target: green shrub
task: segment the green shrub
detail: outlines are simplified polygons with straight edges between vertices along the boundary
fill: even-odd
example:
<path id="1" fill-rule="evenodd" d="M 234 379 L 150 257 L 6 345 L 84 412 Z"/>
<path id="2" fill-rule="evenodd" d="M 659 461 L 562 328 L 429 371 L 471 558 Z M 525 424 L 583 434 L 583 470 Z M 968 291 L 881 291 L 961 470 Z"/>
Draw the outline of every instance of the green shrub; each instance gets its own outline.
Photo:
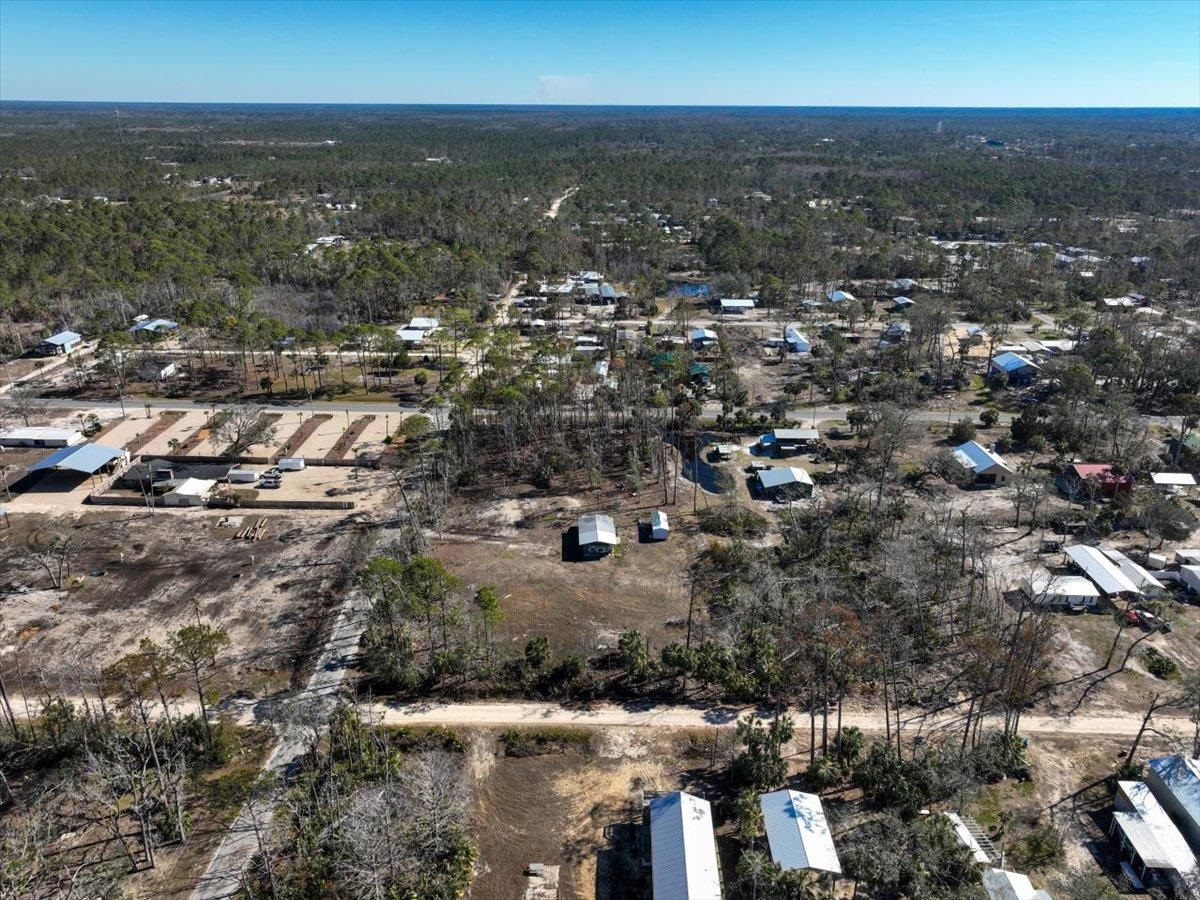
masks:
<path id="1" fill-rule="evenodd" d="M 738 507 L 733 510 L 716 509 L 711 508 L 700 511 L 698 518 L 700 528 L 707 533 L 725 536 L 737 536 L 760 537 L 766 533 L 768 523 L 764 517 L 751 510 Z"/>
<path id="2" fill-rule="evenodd" d="M 1164 680 L 1172 680 L 1179 677 L 1179 668 L 1175 662 L 1153 647 L 1147 647 L 1144 652 L 1145 663 L 1148 671 L 1157 678 Z"/>
<path id="3" fill-rule="evenodd" d="M 387 726 L 388 743 L 391 747 L 401 752 L 421 752 L 434 750 L 460 753 L 465 751 L 466 745 L 460 736 L 454 731 L 442 725 L 419 726 L 415 725 Z"/>
<path id="4" fill-rule="evenodd" d="M 523 729 L 511 728 L 501 733 L 498 742 L 503 754 L 510 757 L 526 757 L 568 752 L 575 749 L 585 753 L 591 749 L 591 735 L 588 731 L 561 726 L 543 726 Z"/>

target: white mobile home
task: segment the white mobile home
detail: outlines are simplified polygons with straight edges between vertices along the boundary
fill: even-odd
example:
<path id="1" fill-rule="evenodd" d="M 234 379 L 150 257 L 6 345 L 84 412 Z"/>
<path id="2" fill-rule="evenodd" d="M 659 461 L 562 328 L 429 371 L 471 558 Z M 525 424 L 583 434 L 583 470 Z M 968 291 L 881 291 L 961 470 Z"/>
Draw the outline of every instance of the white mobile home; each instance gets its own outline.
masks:
<path id="1" fill-rule="evenodd" d="M 28 447 L 57 448 L 73 446 L 84 442 L 84 437 L 80 432 L 69 429 L 42 427 L 17 426 L 0 430 L 0 447 Z"/>
<path id="2" fill-rule="evenodd" d="M 1087 578 L 1080 576 L 1053 576 L 1048 573 L 1035 573 L 1021 579 L 1020 588 L 1033 604 L 1067 608 L 1078 610 L 1095 607 L 1099 600 L 1100 593 L 1097 587 Z"/>

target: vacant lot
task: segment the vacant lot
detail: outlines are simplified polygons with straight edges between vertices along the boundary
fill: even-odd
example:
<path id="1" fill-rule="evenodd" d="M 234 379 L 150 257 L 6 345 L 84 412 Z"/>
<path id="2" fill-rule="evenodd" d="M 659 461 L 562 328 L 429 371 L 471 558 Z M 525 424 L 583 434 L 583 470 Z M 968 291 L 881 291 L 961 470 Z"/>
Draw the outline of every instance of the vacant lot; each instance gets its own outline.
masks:
<path id="1" fill-rule="evenodd" d="M 341 572 L 340 559 L 355 530 L 339 517 L 267 516 L 266 536 L 257 542 L 234 539 L 236 528 L 219 527 L 217 514 L 196 513 L 185 517 L 123 510 L 85 514 L 78 519 L 49 521 L 41 515 L 11 515 L 12 527 L 0 545 L 4 575 L 0 583 L 0 652 L 5 655 L 6 670 L 32 688 L 31 673 L 41 671 L 64 681 L 64 691 L 86 686 L 97 670 L 135 649 L 144 636 L 162 642 L 172 631 L 200 619 L 227 630 L 231 647 L 221 654 L 220 690 L 255 692 L 287 684 L 320 630 Z M 28 546 L 58 537 L 68 537 L 74 546 L 63 590 L 56 590 Z"/>
<path id="2" fill-rule="evenodd" d="M 682 638 L 689 597 L 689 564 L 708 539 L 697 533 L 691 516 L 691 493 L 681 481 L 677 505 L 662 504 L 662 488 L 637 495 L 565 496 L 514 487 L 503 499 L 459 507 L 435 552 L 454 573 L 474 584 L 493 584 L 503 599 L 506 618 L 499 631 L 518 645 L 536 635 L 547 635 L 558 652 L 586 651 L 598 646 L 615 647 L 621 630 L 640 627 L 655 645 Z M 622 545 L 610 557 L 592 561 L 573 561 L 575 546 L 573 527 L 582 512 L 607 512 L 615 519 Z M 673 530 L 668 542 L 640 543 L 635 522 L 648 520 L 655 508 L 667 511 Z"/>

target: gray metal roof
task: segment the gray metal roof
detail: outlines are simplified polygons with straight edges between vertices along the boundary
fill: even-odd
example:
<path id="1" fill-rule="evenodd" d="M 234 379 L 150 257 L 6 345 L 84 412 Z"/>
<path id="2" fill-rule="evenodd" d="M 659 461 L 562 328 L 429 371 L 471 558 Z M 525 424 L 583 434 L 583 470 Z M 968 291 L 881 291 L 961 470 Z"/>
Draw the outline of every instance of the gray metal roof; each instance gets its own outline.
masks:
<path id="1" fill-rule="evenodd" d="M 1195 828 L 1200 829 L 1200 759 L 1193 759 L 1177 754 L 1150 760 L 1149 766 L 1179 803 Z"/>
<path id="2" fill-rule="evenodd" d="M 778 441 L 801 440 L 814 440 L 819 439 L 819 431 L 815 428 L 778 428 L 773 430 L 773 436 Z"/>
<path id="3" fill-rule="evenodd" d="M 615 545 L 619 542 L 617 536 L 615 524 L 611 516 L 601 514 L 585 514 L 578 519 L 578 541 L 581 546 L 596 543 L 603 543 Z"/>
<path id="4" fill-rule="evenodd" d="M 81 335 L 72 331 L 63 331 L 44 339 L 43 343 L 47 343 L 58 346 L 64 346 L 69 343 L 73 343 L 82 339 Z"/>
<path id="5" fill-rule="evenodd" d="M 775 467 L 759 472 L 758 477 L 763 488 L 768 489 L 793 484 L 802 484 L 813 485 L 812 479 L 806 471 L 798 467 Z"/>
<path id="6" fill-rule="evenodd" d="M 1084 545 L 1075 545 L 1065 549 L 1066 556 L 1078 567 L 1106 594 L 1132 593 L 1137 594 L 1142 591 L 1110 560 L 1097 548 Z"/>
<path id="7" fill-rule="evenodd" d="M 1184 873 L 1196 868 L 1197 862 L 1186 841 L 1167 813 L 1144 782 L 1118 781 L 1118 789 L 1128 800 L 1133 811 L 1114 811 L 1113 818 L 1142 861 L 1150 868 L 1172 870 Z"/>
<path id="8" fill-rule="evenodd" d="M 1008 472 L 1012 471 L 1001 456 L 972 440 L 955 447 L 953 451 L 955 455 L 964 466 L 971 469 L 977 474 L 981 474 L 995 467 L 1001 468 Z"/>
<path id="9" fill-rule="evenodd" d="M 654 900 L 720 900 L 722 893 L 710 805 L 707 800 L 684 792 L 675 792 L 658 798 L 650 803 L 650 819 L 653 893 Z"/>
<path id="10" fill-rule="evenodd" d="M 796 869 L 812 869 L 840 874 L 841 868 L 832 836 L 819 796 L 790 790 L 781 790 L 760 796 L 760 804 L 772 858 L 785 871 Z"/>

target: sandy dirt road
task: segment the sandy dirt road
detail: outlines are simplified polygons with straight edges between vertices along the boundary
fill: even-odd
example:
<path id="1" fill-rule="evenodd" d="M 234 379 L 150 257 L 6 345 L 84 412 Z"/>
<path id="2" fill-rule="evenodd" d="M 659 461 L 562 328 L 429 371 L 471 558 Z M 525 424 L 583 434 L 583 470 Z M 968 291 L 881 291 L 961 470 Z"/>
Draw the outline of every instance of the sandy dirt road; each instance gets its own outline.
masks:
<path id="1" fill-rule="evenodd" d="M 591 727 L 632 727 L 674 729 L 733 727 L 739 718 L 749 713 L 770 714 L 750 707 L 625 706 L 603 705 L 572 707 L 557 704 L 512 702 L 450 704 L 428 703 L 404 704 L 375 704 L 373 710 L 387 724 L 434 724 L 481 727 L 504 727 L 550 725 L 567 725 Z M 1066 718 L 1026 714 L 1020 720 L 1020 733 L 1032 737 L 1039 734 L 1059 736 L 1134 736 L 1141 726 L 1141 714 L 1098 714 Z M 910 733 L 933 733 L 952 730 L 961 725 L 963 717 L 950 713 L 923 718 L 914 715 L 903 718 L 904 730 Z M 880 711 L 845 712 L 842 719 L 843 727 L 854 726 L 867 732 L 885 731 L 884 713 Z M 1183 717 L 1156 716 L 1152 724 L 1156 729 L 1187 731 L 1193 726 Z M 806 716 L 793 710 L 798 729 L 804 728 Z M 830 728 L 835 725 L 831 715 Z"/>

